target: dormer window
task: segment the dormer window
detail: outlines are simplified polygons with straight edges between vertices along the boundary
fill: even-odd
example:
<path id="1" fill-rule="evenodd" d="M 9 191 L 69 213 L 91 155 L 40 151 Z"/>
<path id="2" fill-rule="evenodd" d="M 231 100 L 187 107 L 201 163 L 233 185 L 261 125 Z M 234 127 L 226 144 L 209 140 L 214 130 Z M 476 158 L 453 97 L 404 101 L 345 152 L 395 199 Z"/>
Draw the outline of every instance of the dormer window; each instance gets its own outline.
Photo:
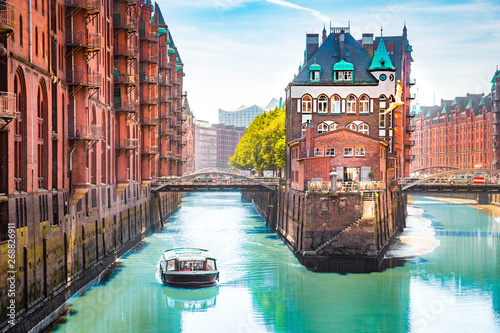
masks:
<path id="1" fill-rule="evenodd" d="M 320 80 L 321 66 L 318 64 L 316 64 L 316 59 L 314 59 L 314 63 L 313 64 L 309 66 L 310 78 L 310 82 L 320 82 Z"/>
<path id="2" fill-rule="evenodd" d="M 334 77 L 333 78 L 336 83 L 348 82 L 352 82 L 353 80 L 353 69 L 354 71 L 353 64 L 352 64 L 342 59 L 338 62 L 333 65 L 333 73 Z"/>

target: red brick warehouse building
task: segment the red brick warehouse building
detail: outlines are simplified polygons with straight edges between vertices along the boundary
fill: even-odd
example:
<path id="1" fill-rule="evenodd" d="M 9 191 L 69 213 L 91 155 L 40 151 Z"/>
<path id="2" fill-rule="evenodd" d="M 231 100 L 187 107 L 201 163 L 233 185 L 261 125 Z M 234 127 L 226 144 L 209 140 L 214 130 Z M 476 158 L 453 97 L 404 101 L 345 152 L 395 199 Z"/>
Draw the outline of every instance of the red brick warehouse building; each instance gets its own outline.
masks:
<path id="1" fill-rule="evenodd" d="M 497 69 L 493 77 L 491 93 L 487 95 L 481 94 L 468 94 L 462 97 L 456 97 L 452 100 L 441 100 L 441 106 L 421 106 L 415 107 L 416 116 L 413 123 L 415 130 L 411 136 L 415 144 L 411 151 L 413 158 L 411 165 L 411 171 L 429 167 L 447 166 L 466 169 L 471 168 L 500 169 L 500 120 L 499 116 L 500 108 L 499 104 L 500 94 L 500 73 Z"/>
<path id="2" fill-rule="evenodd" d="M 6 250 L 7 222 L 16 224 L 19 277 L 19 301 L 22 308 L 27 309 L 52 292 L 53 288 L 142 233 L 157 220 L 158 208 L 153 207 L 150 184 L 154 178 L 182 174 L 182 88 L 184 72 L 181 58 L 159 8 L 148 0 L 107 1 L 89 0 L 0 1 L 0 154 L 0 239 L 3 259 Z M 175 194 L 161 194 L 154 205 L 160 204 L 165 215 L 179 205 L 180 197 Z M 6 263 L 2 258 L 0 267 L 0 295 L 4 295 Z"/>
<path id="3" fill-rule="evenodd" d="M 321 45 L 318 34 L 307 34 L 307 38 L 304 65 L 286 89 L 287 135 L 288 148 L 287 155 L 287 175 L 288 183 L 292 189 L 304 190 L 308 181 L 320 178 L 324 181 L 329 181 L 329 172 L 335 167 L 339 174 L 339 180 L 370 181 L 368 174 L 373 173 L 373 180 L 383 181 L 406 176 L 409 171 L 410 125 L 410 87 L 414 82 L 410 77 L 412 49 L 407 38 L 407 31 L 405 26 L 402 36 L 373 38 L 373 34 L 363 34 L 362 41 L 357 41 L 350 33 L 349 27 L 331 28 L 329 36 L 324 29 Z M 398 80 L 401 82 L 401 103 L 392 111 L 386 112 L 398 96 L 396 89 Z"/>

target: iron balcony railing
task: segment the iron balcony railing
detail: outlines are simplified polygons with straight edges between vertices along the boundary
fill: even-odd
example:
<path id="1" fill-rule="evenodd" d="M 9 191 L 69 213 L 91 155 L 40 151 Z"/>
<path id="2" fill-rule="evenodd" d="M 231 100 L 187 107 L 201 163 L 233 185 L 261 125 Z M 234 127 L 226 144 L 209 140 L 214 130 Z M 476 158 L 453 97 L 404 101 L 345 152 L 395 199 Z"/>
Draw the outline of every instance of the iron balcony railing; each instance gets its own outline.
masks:
<path id="1" fill-rule="evenodd" d="M 406 114 L 408 118 L 414 118 L 415 116 L 415 112 L 407 112 Z"/>
<path id="2" fill-rule="evenodd" d="M 16 10 L 14 5 L 9 1 L 1 1 L 0 4 L 0 33 L 10 33 L 14 31 L 15 27 L 15 22 Z"/>
<path id="3" fill-rule="evenodd" d="M 182 138 L 181 135 L 174 135 L 174 140 L 177 141 L 181 141 Z"/>
<path id="4" fill-rule="evenodd" d="M 415 145 L 415 140 L 405 139 L 405 144 L 406 146 L 410 146 L 410 147 Z"/>
<path id="5" fill-rule="evenodd" d="M 144 72 L 140 72 L 139 78 L 141 83 L 157 83 L 157 76 L 155 75 L 151 75 Z"/>
<path id="6" fill-rule="evenodd" d="M 409 78 L 409 83 L 408 81 L 409 85 L 415 85 L 416 83 L 416 79 L 414 78 Z"/>
<path id="7" fill-rule="evenodd" d="M 68 132 L 68 136 L 70 139 L 87 140 L 100 140 L 103 136 L 103 131 L 101 125 L 81 125 L 79 126 L 74 126 L 69 128 Z"/>
<path id="8" fill-rule="evenodd" d="M 148 62 L 157 63 L 158 61 L 158 55 L 156 54 L 151 53 L 150 51 L 146 49 L 142 49 L 141 51 L 140 60 L 142 62 Z"/>
<path id="9" fill-rule="evenodd" d="M 152 42 L 158 42 L 158 33 L 153 31 L 149 32 L 146 32 L 145 29 L 139 29 L 139 38 L 142 40 L 146 40 Z"/>
<path id="10" fill-rule="evenodd" d="M 16 96 L 14 93 L 4 92 L 0 92 L 0 118 L 15 118 L 16 114 Z"/>
<path id="11" fill-rule="evenodd" d="M 126 112 L 137 112 L 139 107 L 139 103 L 136 101 L 122 101 L 118 99 L 115 99 L 113 105 L 115 111 Z"/>
<path id="12" fill-rule="evenodd" d="M 173 116 L 169 113 L 171 112 L 165 111 L 161 113 L 160 114 L 159 118 L 162 119 L 171 119 L 172 117 Z"/>
<path id="13" fill-rule="evenodd" d="M 406 131 L 409 132 L 414 132 L 416 128 L 415 125 L 407 125 L 406 127 Z"/>
<path id="14" fill-rule="evenodd" d="M 172 136 L 173 134 L 173 130 L 171 129 L 164 129 L 166 130 L 162 130 L 160 133 L 160 135 Z"/>
<path id="15" fill-rule="evenodd" d="M 117 56 L 124 56 L 132 58 L 136 58 L 138 55 L 138 47 L 125 44 L 123 45 L 115 45 L 114 48 L 114 55 Z"/>
<path id="16" fill-rule="evenodd" d="M 138 82 L 138 75 L 136 74 L 121 74 L 117 72 L 115 72 L 113 76 L 114 82 L 116 84 L 136 85 Z"/>
<path id="17" fill-rule="evenodd" d="M 102 38 L 100 34 L 95 33 L 91 33 L 84 31 L 67 31 L 65 38 L 65 44 L 68 46 L 78 46 L 83 47 L 87 49 L 94 50 L 100 50 Z"/>
<path id="18" fill-rule="evenodd" d="M 133 31 L 137 30 L 137 20 L 132 19 L 130 16 L 123 16 L 120 14 L 113 14 L 113 26 L 116 28 L 120 28 Z"/>
<path id="19" fill-rule="evenodd" d="M 376 191 L 383 190 L 384 186 L 383 182 L 373 181 L 369 182 L 337 182 L 337 192 L 357 192 Z M 307 191 L 316 192 L 327 192 L 331 191 L 331 182 L 317 181 L 308 181 L 306 187 Z"/>
<path id="20" fill-rule="evenodd" d="M 119 149 L 133 150 L 139 148 L 139 140 L 135 138 L 123 138 L 121 139 L 117 139 L 116 144 L 116 148 Z"/>
<path id="21" fill-rule="evenodd" d="M 182 82 L 182 78 L 174 78 L 173 82 L 175 83 L 173 84 L 180 85 Z"/>
<path id="22" fill-rule="evenodd" d="M 155 126 L 157 125 L 158 117 L 154 116 L 143 116 L 142 119 L 141 124 L 144 125 Z"/>
<path id="23" fill-rule="evenodd" d="M 97 12 L 99 12 L 100 8 L 100 1 L 98 0 L 65 0 L 65 5 L 69 7 L 76 7 Z"/>
<path id="24" fill-rule="evenodd" d="M 144 154 L 148 154 L 153 155 L 158 154 L 158 146 L 144 146 L 142 150 L 143 155 Z"/>
<path id="25" fill-rule="evenodd" d="M 79 85 L 91 87 L 100 87 L 102 78 L 101 74 L 97 73 L 88 73 L 82 70 L 78 71 L 68 71 L 66 75 L 66 80 L 68 84 L 73 85 Z"/>
<path id="26" fill-rule="evenodd" d="M 157 98 L 154 96 L 141 96 L 140 102 L 142 103 L 140 104 L 156 104 L 157 102 Z"/>
<path id="27" fill-rule="evenodd" d="M 168 159 L 174 158 L 173 157 L 172 151 L 168 151 L 159 157 L 163 158 Z"/>
<path id="28" fill-rule="evenodd" d="M 182 154 L 175 154 L 175 157 L 174 158 L 178 160 L 180 160 L 182 158 Z"/>

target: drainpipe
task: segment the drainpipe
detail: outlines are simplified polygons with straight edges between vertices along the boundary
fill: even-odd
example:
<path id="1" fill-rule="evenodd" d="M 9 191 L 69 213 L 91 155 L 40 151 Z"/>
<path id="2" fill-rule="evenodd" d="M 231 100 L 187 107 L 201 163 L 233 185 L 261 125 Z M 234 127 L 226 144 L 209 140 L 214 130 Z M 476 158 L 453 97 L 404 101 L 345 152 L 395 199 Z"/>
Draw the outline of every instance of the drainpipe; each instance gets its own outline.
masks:
<path id="1" fill-rule="evenodd" d="M 32 2 L 33 1 L 29 0 L 29 62 L 32 63 Z"/>

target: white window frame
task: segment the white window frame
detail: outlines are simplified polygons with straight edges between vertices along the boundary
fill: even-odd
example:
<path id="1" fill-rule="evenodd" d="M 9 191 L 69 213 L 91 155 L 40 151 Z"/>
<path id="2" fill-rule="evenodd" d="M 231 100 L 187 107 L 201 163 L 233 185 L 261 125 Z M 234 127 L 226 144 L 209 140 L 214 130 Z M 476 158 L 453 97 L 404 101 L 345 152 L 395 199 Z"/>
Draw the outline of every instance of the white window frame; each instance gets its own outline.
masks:
<path id="1" fill-rule="evenodd" d="M 322 148 L 314 148 L 314 156 L 324 156 L 324 149 Z"/>
<path id="2" fill-rule="evenodd" d="M 353 147 L 344 147 L 344 157 L 353 157 L 354 155 L 354 151 Z"/>
<path id="3" fill-rule="evenodd" d="M 318 113 L 328 113 L 328 98 L 324 95 L 320 95 L 318 99 Z"/>
<path id="4" fill-rule="evenodd" d="M 335 148 L 333 148 L 329 147 L 331 148 L 325 148 L 325 156 L 335 156 Z"/>
<path id="5" fill-rule="evenodd" d="M 320 123 L 317 128 L 317 133 L 320 134 L 329 132 L 329 126 L 325 123 Z"/>
<path id="6" fill-rule="evenodd" d="M 334 95 L 331 99 L 331 113 L 334 114 L 340 114 L 341 112 L 341 99 L 338 95 Z"/>
<path id="7" fill-rule="evenodd" d="M 334 122 L 335 123 L 330 124 L 329 129 L 330 131 L 334 131 L 337 130 L 338 124 Z"/>
<path id="8" fill-rule="evenodd" d="M 365 157 L 365 147 L 356 147 L 355 150 L 355 156 L 358 157 Z"/>
<path id="9" fill-rule="evenodd" d="M 349 114 L 356 114 L 356 97 L 352 95 L 349 95 L 346 99 L 347 106 L 346 109 L 346 113 Z"/>
<path id="10" fill-rule="evenodd" d="M 382 109 L 386 110 L 387 108 L 387 99 L 385 95 L 381 95 L 380 97 L 379 95 L 379 108 Z"/>
<path id="11" fill-rule="evenodd" d="M 320 80 L 320 72 L 315 70 L 311 70 L 313 71 L 310 71 L 310 81 L 313 82 L 319 82 Z"/>
<path id="12" fill-rule="evenodd" d="M 357 125 L 353 123 L 350 123 L 346 125 L 346 128 L 352 131 L 353 131 L 357 132 Z"/>
<path id="13" fill-rule="evenodd" d="M 363 95 L 360 97 L 359 108 L 359 112 L 364 114 L 368 114 L 369 112 L 369 97 L 365 95 Z"/>
<path id="14" fill-rule="evenodd" d="M 362 123 L 358 125 L 358 132 L 366 135 L 369 135 L 369 125 L 366 123 Z"/>
<path id="15" fill-rule="evenodd" d="M 309 95 L 304 95 L 301 100 L 302 100 L 302 113 L 312 113 L 312 97 Z"/>
<path id="16" fill-rule="evenodd" d="M 302 131 L 301 129 L 302 137 L 306 136 L 305 135 L 306 127 L 307 123 L 303 123 L 302 126 Z"/>
<path id="17" fill-rule="evenodd" d="M 381 129 L 385 129 L 386 127 L 386 117 L 385 110 L 381 109 L 379 111 L 379 128 Z"/>

